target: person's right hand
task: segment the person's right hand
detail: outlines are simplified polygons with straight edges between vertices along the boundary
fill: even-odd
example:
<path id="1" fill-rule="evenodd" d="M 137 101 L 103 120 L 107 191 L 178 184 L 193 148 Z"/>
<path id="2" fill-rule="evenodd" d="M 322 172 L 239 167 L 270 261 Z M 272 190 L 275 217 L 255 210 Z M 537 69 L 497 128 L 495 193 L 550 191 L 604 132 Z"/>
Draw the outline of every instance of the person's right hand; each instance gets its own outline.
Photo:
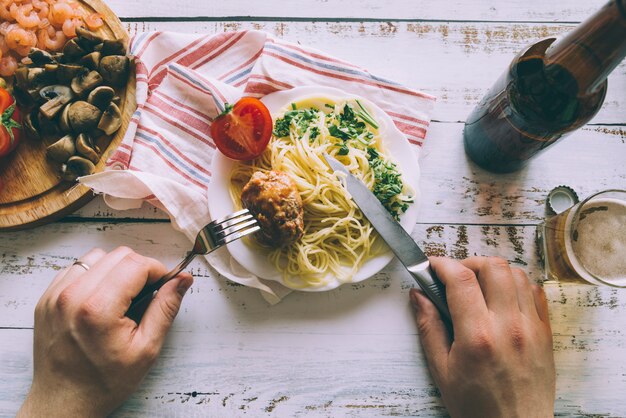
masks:
<path id="1" fill-rule="evenodd" d="M 413 289 L 410 295 L 415 308 L 419 335 L 431 374 L 442 395 L 443 401 L 452 417 L 553 417 L 555 393 L 555 370 L 552 346 L 552 337 L 545 294 L 539 286 L 530 283 L 522 270 L 510 267 L 507 261 L 499 258 L 474 257 L 462 261 L 440 258 L 431 258 L 432 267 L 445 286 L 452 321 L 453 339 L 436 308 L 421 292 Z"/>

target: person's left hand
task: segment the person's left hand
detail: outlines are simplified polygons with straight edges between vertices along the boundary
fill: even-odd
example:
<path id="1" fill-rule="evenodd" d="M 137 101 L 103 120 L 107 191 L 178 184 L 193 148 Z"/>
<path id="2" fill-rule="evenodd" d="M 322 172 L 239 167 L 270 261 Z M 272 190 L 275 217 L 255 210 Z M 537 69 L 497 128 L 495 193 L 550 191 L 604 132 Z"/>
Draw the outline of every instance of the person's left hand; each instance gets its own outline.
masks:
<path id="1" fill-rule="evenodd" d="M 102 249 L 94 249 L 80 258 L 90 269 L 75 264 L 62 271 L 52 282 L 41 298 L 35 310 L 34 345 L 34 375 L 31 389 L 17 417 L 36 416 L 69 416 L 96 417 L 108 415 L 135 390 L 158 356 L 165 337 L 180 307 L 183 296 L 194 280 L 188 273 L 182 273 L 161 288 L 147 308 L 139 324 L 125 316 L 132 299 L 147 283 L 156 281 L 168 271 L 159 261 L 139 255 L 129 248 L 121 247 L 107 254 Z"/>

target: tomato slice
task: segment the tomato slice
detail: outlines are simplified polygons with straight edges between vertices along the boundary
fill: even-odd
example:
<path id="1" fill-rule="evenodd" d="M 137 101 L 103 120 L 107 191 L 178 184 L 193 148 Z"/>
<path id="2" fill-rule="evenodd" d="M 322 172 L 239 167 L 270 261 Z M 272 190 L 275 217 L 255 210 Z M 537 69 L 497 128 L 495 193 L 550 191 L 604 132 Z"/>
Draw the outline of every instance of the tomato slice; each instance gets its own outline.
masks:
<path id="1" fill-rule="evenodd" d="M 211 126 L 211 135 L 218 149 L 229 158 L 237 160 L 251 160 L 262 154 L 271 138 L 273 126 L 272 119 L 268 109 L 261 101 L 255 98 L 246 97 L 239 100 L 230 111 L 223 113 L 214 120 Z"/>

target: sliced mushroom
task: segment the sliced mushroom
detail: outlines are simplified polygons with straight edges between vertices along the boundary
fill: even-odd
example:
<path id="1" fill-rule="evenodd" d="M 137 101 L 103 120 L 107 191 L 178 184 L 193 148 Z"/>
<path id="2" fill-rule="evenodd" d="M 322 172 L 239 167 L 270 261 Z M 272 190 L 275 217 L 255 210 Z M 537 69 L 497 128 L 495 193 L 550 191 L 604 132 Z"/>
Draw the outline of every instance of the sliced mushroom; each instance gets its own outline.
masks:
<path id="1" fill-rule="evenodd" d="M 80 73 L 73 79 L 71 83 L 71 87 L 73 92 L 80 96 L 85 96 L 89 94 L 93 89 L 97 87 L 103 83 L 103 77 L 96 71 L 91 71 L 89 72 L 84 72 Z"/>
<path id="2" fill-rule="evenodd" d="M 122 117 L 121 112 L 118 106 L 114 103 L 110 103 L 110 104 L 107 108 L 103 113 L 98 125 L 98 129 L 102 130 L 104 132 L 108 135 L 112 135 L 120 129 L 122 122 Z"/>
<path id="3" fill-rule="evenodd" d="M 112 101 L 115 96 L 115 92 L 112 87 L 104 86 L 100 86 L 93 90 L 89 95 L 87 102 L 97 107 L 103 111 L 107 108 Z"/>
<path id="4" fill-rule="evenodd" d="M 104 40 L 101 50 L 102 56 L 117 55 L 124 55 L 126 51 L 125 45 L 122 40 L 116 39 L 114 40 Z"/>
<path id="5" fill-rule="evenodd" d="M 79 63 L 85 67 L 90 69 L 91 70 L 96 70 L 98 69 L 101 57 L 101 53 L 99 52 L 91 52 L 80 59 Z"/>
<path id="6" fill-rule="evenodd" d="M 65 105 L 73 99 L 74 95 L 71 89 L 66 86 L 60 85 L 53 85 L 42 88 L 40 91 L 40 96 L 48 101 L 39 108 L 42 115 L 49 119 L 53 119 L 61 111 Z"/>
<path id="7" fill-rule="evenodd" d="M 93 142 L 90 136 L 84 133 L 79 135 L 76 139 L 76 151 L 82 156 L 88 159 L 95 164 L 99 161 L 99 150 L 97 146 Z"/>
<path id="8" fill-rule="evenodd" d="M 34 111 L 27 114 L 24 118 L 23 123 L 23 127 L 25 132 L 29 138 L 34 139 L 41 139 L 41 136 L 39 132 L 38 122 L 37 117 L 38 111 L 36 108 Z"/>
<path id="9" fill-rule="evenodd" d="M 47 147 L 47 156 L 53 160 L 61 163 L 65 163 L 71 157 L 75 154 L 76 150 L 74 139 L 71 135 L 66 135 L 54 143 Z"/>
<path id="10" fill-rule="evenodd" d="M 77 133 L 90 132 L 98 126 L 102 112 L 96 107 L 84 101 L 77 101 L 70 106 L 68 117 L 73 132 Z"/>
<path id="11" fill-rule="evenodd" d="M 55 64 L 56 62 L 55 58 L 48 52 L 37 48 L 31 48 L 30 53 L 29 51 L 28 57 L 32 62 L 33 65 L 38 66 L 43 66 L 46 64 Z"/>
<path id="12" fill-rule="evenodd" d="M 67 104 L 63 109 L 59 118 L 59 127 L 60 129 L 63 133 L 68 134 L 72 132 L 72 130 L 69 119 L 69 112 L 71 105 L 72 104 Z"/>
<path id="13" fill-rule="evenodd" d="M 59 83 L 66 85 L 70 85 L 71 81 L 81 72 L 85 71 L 84 67 L 76 65 L 70 64 L 59 64 L 57 71 L 57 79 Z"/>
<path id="14" fill-rule="evenodd" d="M 78 177 L 85 176 L 91 174 L 95 171 L 95 165 L 89 160 L 82 157 L 76 156 L 72 156 L 62 168 L 63 179 L 69 181 L 75 181 Z"/>
<path id="15" fill-rule="evenodd" d="M 129 71 L 129 57 L 118 55 L 109 55 L 111 56 L 106 56 L 101 59 L 99 67 L 99 71 L 105 81 L 115 87 L 123 86 L 127 82 Z"/>
<path id="16" fill-rule="evenodd" d="M 88 30 L 81 27 L 76 27 L 76 36 L 77 34 L 79 44 L 84 47 L 82 49 L 88 49 L 92 50 L 98 44 L 103 43 L 103 38 L 92 32 Z"/>
<path id="17" fill-rule="evenodd" d="M 64 47 L 63 52 L 65 62 L 70 62 L 79 58 L 85 55 L 86 51 L 79 45 L 76 38 L 74 38 L 67 42 Z"/>

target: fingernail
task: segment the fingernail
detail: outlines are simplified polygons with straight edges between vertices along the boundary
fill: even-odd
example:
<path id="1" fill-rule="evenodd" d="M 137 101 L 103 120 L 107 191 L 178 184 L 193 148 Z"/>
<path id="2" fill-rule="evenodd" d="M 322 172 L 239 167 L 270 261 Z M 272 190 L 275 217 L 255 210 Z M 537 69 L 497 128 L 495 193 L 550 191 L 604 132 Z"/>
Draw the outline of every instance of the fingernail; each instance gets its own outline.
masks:
<path id="1" fill-rule="evenodd" d="M 177 288 L 177 292 L 178 292 L 180 296 L 184 296 L 190 287 L 192 283 L 190 280 L 180 280 L 178 285 Z"/>

